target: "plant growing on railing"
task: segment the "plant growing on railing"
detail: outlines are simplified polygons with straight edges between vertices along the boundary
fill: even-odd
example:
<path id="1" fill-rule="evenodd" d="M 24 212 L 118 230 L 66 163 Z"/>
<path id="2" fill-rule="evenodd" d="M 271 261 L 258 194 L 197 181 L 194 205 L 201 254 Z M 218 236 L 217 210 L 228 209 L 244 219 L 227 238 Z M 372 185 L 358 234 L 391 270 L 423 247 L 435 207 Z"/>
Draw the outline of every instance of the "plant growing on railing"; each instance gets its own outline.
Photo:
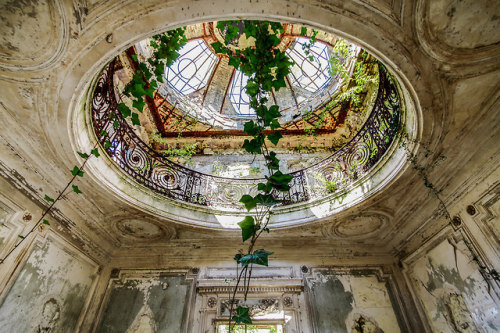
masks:
<path id="1" fill-rule="evenodd" d="M 333 49 L 335 56 L 330 58 L 330 75 L 335 78 L 344 80 L 343 84 L 344 90 L 336 96 L 324 106 L 322 110 L 318 112 L 313 112 L 313 110 L 307 110 L 303 111 L 303 116 L 306 121 L 315 124 L 310 127 L 304 129 L 306 133 L 305 135 L 314 136 L 330 113 L 337 108 L 347 110 L 351 108 L 359 108 L 362 101 L 362 95 L 366 93 L 370 85 L 376 84 L 379 79 L 378 73 L 373 67 L 377 64 L 377 60 L 370 56 L 367 52 L 363 50 L 355 61 L 354 68 L 351 74 L 349 66 L 349 62 L 355 55 L 352 49 L 352 45 L 348 44 L 345 40 L 339 39 L 336 43 Z"/>
<path id="2" fill-rule="evenodd" d="M 158 143 L 164 145 L 164 149 L 161 150 L 162 155 L 171 158 L 180 158 L 183 160 L 183 164 L 189 165 L 193 165 L 192 156 L 197 153 L 197 148 L 200 143 L 196 142 L 192 144 L 189 144 L 185 142 L 180 142 L 178 137 L 175 143 L 173 143 L 165 139 L 158 132 L 154 131 L 150 134 L 153 141 Z"/>

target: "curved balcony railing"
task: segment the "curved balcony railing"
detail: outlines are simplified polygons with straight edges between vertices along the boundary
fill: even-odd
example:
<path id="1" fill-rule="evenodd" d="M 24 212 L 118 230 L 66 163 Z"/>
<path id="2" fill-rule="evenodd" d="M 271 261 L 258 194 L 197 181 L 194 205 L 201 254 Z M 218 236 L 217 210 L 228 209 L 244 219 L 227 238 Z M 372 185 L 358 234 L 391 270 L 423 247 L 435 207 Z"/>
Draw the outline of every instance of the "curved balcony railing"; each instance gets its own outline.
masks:
<path id="1" fill-rule="evenodd" d="M 117 102 L 113 83 L 114 61 L 102 71 L 93 95 L 91 110 L 94 129 L 99 141 L 111 159 L 115 161 L 124 171 L 146 187 L 171 199 L 207 206 L 234 208 L 240 207 L 238 202 L 243 194 L 258 194 L 257 184 L 264 179 L 240 179 L 219 177 L 198 172 L 175 163 L 155 151 L 140 139 L 117 109 Z M 361 129 L 349 143 L 326 159 L 308 168 L 292 173 L 293 179 L 290 184 L 291 188 L 288 192 L 275 193 L 275 197 L 282 200 L 282 204 L 286 205 L 318 199 L 330 193 L 343 193 L 351 183 L 365 176 L 375 164 L 379 161 L 390 146 L 398 130 L 401 111 L 399 95 L 395 83 L 382 64 L 379 64 L 379 86 L 376 100 L 369 117 Z"/>

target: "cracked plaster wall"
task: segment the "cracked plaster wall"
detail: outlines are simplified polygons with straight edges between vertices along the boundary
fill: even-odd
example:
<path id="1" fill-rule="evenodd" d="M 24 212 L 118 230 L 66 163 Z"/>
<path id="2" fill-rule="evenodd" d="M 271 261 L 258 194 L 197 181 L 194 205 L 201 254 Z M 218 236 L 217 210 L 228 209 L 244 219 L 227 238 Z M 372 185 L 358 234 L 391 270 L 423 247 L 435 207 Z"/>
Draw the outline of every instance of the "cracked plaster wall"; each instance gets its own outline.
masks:
<path id="1" fill-rule="evenodd" d="M 416 295 L 423 307 L 434 332 L 500 332 L 500 307 L 494 290 L 490 288 L 481 275 L 475 262 L 472 261 L 472 257 L 462 241 L 454 245 L 452 241 L 444 240 L 414 262 L 411 266 L 410 277 L 415 286 Z"/>
<path id="2" fill-rule="evenodd" d="M 185 320 L 186 306 L 190 291 L 190 287 L 183 276 L 159 276 L 141 279 L 113 280 L 109 288 L 109 296 L 97 332 L 118 332 L 137 333 L 156 332 L 175 333 L 183 331 Z"/>
<path id="3" fill-rule="evenodd" d="M 0 304 L 0 332 L 71 332 L 77 329 L 78 323 L 96 275 L 96 266 L 65 248 L 62 244 L 49 238 L 44 242 L 40 242 L 35 244 L 27 260 L 19 271 L 19 274 Z"/>
<path id="4" fill-rule="evenodd" d="M 355 333 L 359 332 L 388 333 L 401 332 L 400 326 L 386 283 L 381 281 L 375 276 L 355 274 L 338 275 L 325 272 L 317 275 L 315 279 L 309 280 L 311 314 L 314 319 L 315 332 Z"/>

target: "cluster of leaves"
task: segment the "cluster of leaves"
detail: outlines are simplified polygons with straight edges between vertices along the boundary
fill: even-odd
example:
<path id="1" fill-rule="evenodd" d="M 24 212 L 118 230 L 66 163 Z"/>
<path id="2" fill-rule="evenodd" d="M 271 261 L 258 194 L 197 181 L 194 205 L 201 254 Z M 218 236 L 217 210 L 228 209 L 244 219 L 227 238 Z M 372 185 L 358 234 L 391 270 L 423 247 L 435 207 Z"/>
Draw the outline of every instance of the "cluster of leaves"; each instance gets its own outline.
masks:
<path id="1" fill-rule="evenodd" d="M 131 120 L 134 125 L 140 125 L 138 112 L 142 113 L 144 107 L 146 103 L 145 96 L 153 98 L 155 92 L 159 83 L 163 83 L 165 67 L 171 66 L 178 57 L 180 48 L 188 41 L 184 34 L 186 28 L 178 28 L 165 33 L 153 36 L 150 45 L 153 49 L 152 56 L 148 58 L 146 62 L 138 62 L 138 68 L 133 76 L 131 81 L 127 84 L 123 92 L 132 102 L 132 108 L 123 102 L 119 103 L 117 107 L 124 118 L 131 117 Z M 133 61 L 138 61 L 137 55 L 132 55 Z"/>
<path id="2" fill-rule="evenodd" d="M 276 146 L 283 135 L 278 131 L 273 131 L 281 128 L 278 119 L 281 115 L 278 105 L 268 105 L 268 97 L 273 89 L 278 90 L 286 86 L 285 76 L 290 73 L 290 69 L 293 64 L 286 54 L 277 48 L 280 43 L 279 34 L 285 32 L 281 23 L 262 21 L 220 21 L 216 27 L 225 33 L 224 43 L 216 42 L 211 45 L 217 53 L 229 56 L 229 64 L 240 70 L 249 78 L 245 88 L 250 100 L 250 105 L 255 111 L 256 119 L 244 123 L 244 132 L 253 138 L 244 140 L 243 148 L 250 154 L 263 154 L 269 174 L 266 178 L 266 182 L 258 184 L 259 193 L 255 196 L 243 195 L 240 201 L 248 211 L 254 211 L 254 216 L 247 216 L 238 224 L 241 229 L 243 242 L 249 240 L 249 247 L 247 253 L 237 253 L 234 258 L 240 269 L 231 301 L 234 301 L 238 287 L 243 278 L 245 298 L 248 291 L 248 282 L 250 281 L 253 264 L 268 266 L 268 257 L 273 253 L 263 249 L 254 250 L 255 243 L 263 231 L 270 232 L 267 227 L 273 208 L 280 201 L 275 198 L 276 193 L 289 191 L 292 176 L 281 172 L 279 168 L 279 161 L 275 152 L 269 150 L 267 141 Z M 237 324 L 241 323 L 250 324 L 251 320 L 247 308 L 239 306 L 235 315 L 229 319 L 229 327 L 231 331 L 231 319 Z M 247 39 L 255 41 L 255 45 L 242 49 L 228 47 L 237 37 L 244 34 Z M 271 134 L 264 135 L 264 129 L 271 129 Z"/>
<path id="3" fill-rule="evenodd" d="M 314 61 L 314 56 L 311 54 L 310 49 L 314 44 L 316 41 L 316 37 L 318 33 L 318 31 L 314 29 L 312 31 L 312 35 L 310 36 L 308 41 L 301 45 L 306 57 L 307 55 L 310 61 Z M 308 32 L 308 31 L 307 27 L 302 27 L 301 30 L 301 36 L 306 37 Z"/>
<path id="4" fill-rule="evenodd" d="M 316 131 L 321 127 L 325 120 L 334 109 L 339 106 L 346 109 L 353 107 L 359 107 L 362 102 L 362 96 L 366 91 L 369 85 L 377 83 L 379 78 L 378 73 L 372 71 L 372 67 L 378 62 L 365 51 L 362 51 L 356 60 L 352 74 L 349 68 L 349 60 L 355 56 L 351 45 L 344 40 L 339 39 L 336 43 L 333 49 L 335 56 L 330 58 L 330 75 L 344 80 L 344 86 L 347 88 L 329 102 L 320 112 L 313 114 L 312 110 L 307 110 L 303 112 L 304 119 L 314 122 L 314 125 L 305 129 L 306 135 L 316 135 Z"/>
<path id="5" fill-rule="evenodd" d="M 346 104 L 358 106 L 361 102 L 360 93 L 364 92 L 369 84 L 378 82 L 378 75 L 370 72 L 369 66 L 375 64 L 376 60 L 370 56 L 364 49 L 355 63 L 353 73 L 351 74 L 347 65 L 348 59 L 354 57 L 352 46 L 343 40 L 338 40 L 335 45 L 333 51 L 338 56 L 330 57 L 330 66 L 331 64 L 330 75 L 333 77 L 338 77 L 344 79 L 347 89 L 340 94 L 336 99 L 336 102 Z"/>

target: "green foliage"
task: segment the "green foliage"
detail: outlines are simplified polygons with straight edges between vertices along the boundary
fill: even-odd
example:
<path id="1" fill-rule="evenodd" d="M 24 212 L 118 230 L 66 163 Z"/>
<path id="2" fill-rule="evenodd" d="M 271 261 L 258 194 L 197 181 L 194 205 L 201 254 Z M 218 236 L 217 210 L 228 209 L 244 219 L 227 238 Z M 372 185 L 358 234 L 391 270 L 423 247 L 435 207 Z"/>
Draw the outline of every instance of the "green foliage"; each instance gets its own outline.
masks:
<path id="1" fill-rule="evenodd" d="M 48 220 L 44 219 L 43 220 L 43 224 L 51 226 L 50 225 L 50 224 Z"/>
<path id="2" fill-rule="evenodd" d="M 241 197 L 240 202 L 244 204 L 246 209 L 249 211 L 256 207 L 257 205 L 257 204 L 253 197 L 249 195 L 246 194 Z"/>
<path id="3" fill-rule="evenodd" d="M 255 250 L 253 253 L 247 254 L 239 258 L 238 262 L 243 266 L 247 266 L 250 264 L 255 264 L 259 265 L 268 266 L 268 256 L 274 253 L 270 252 L 263 249 L 258 249 L 260 250 Z"/>
<path id="4" fill-rule="evenodd" d="M 73 166 L 75 167 L 71 170 L 71 174 L 74 176 L 76 176 L 83 177 L 84 173 L 84 172 L 80 170 L 81 169 L 76 166 Z"/>
<path id="5" fill-rule="evenodd" d="M 85 153 L 79 152 L 77 152 L 80 157 L 84 158 L 84 159 L 89 157 L 89 155 Z"/>
<path id="6" fill-rule="evenodd" d="M 243 242 L 250 238 L 252 238 L 259 229 L 259 226 L 255 224 L 255 219 L 251 216 L 246 216 L 243 221 L 239 222 L 238 224 L 240 227 L 242 231 L 242 238 Z"/>
<path id="7" fill-rule="evenodd" d="M 234 323 L 241 324 L 239 323 L 247 324 L 251 324 L 252 322 L 249 313 L 249 308 L 240 306 L 238 306 L 237 310 L 237 314 L 232 317 L 232 320 L 236 322 Z"/>
<path id="8" fill-rule="evenodd" d="M 91 150 L 91 154 L 95 156 L 97 159 L 100 155 L 97 148 L 95 148 Z"/>
<path id="9" fill-rule="evenodd" d="M 53 203 L 54 201 L 54 199 L 47 195 L 45 195 L 44 198 L 46 201 L 51 202 Z"/>
<path id="10" fill-rule="evenodd" d="M 179 56 L 178 50 L 188 41 L 184 34 L 186 28 L 178 28 L 164 33 L 153 36 L 150 43 L 154 50 L 151 58 L 147 59 L 146 63 L 137 63 L 138 68 L 132 79 L 125 87 L 123 93 L 132 100 L 132 108 L 141 113 L 146 103 L 145 98 L 153 98 L 158 84 L 163 82 L 164 68 L 170 66 Z M 120 103 L 117 107 L 124 118 L 131 117 L 131 120 L 134 125 L 140 125 L 140 121 L 137 113 L 132 111 L 131 108 L 124 103 Z M 133 55 L 132 58 L 136 63 L 138 60 L 137 55 Z"/>
<path id="11" fill-rule="evenodd" d="M 188 144 L 185 142 L 180 142 L 178 138 L 175 143 L 175 144 L 165 139 L 157 132 L 153 131 L 151 135 L 152 140 L 167 147 L 162 152 L 163 155 L 169 157 L 179 157 L 183 159 L 185 164 L 189 165 L 193 164 L 191 157 L 196 154 L 198 147 L 200 143 L 196 142 L 192 144 Z"/>
<path id="12" fill-rule="evenodd" d="M 72 188 L 75 193 L 79 194 L 83 193 L 82 192 L 78 187 L 77 185 L 72 185 Z"/>

